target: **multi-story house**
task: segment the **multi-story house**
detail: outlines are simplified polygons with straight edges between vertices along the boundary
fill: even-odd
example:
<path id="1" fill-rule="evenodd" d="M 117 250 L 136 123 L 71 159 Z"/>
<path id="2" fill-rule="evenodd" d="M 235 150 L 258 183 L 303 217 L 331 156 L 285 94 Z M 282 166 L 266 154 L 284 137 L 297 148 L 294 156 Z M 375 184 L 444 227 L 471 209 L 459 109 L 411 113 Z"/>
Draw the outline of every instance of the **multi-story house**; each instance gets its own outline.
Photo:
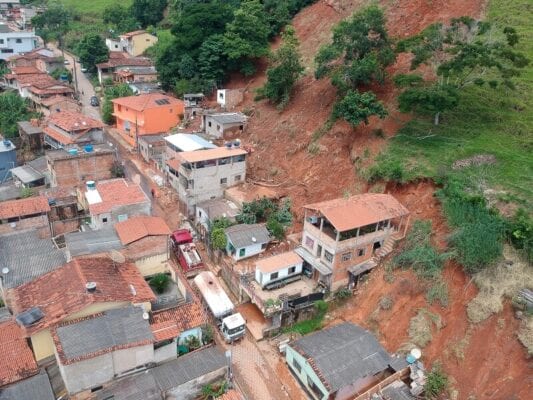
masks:
<path id="1" fill-rule="evenodd" d="M 86 145 L 103 142 L 103 131 L 104 125 L 102 122 L 80 113 L 69 111 L 63 111 L 52 114 L 48 117 L 47 126 L 43 128 L 45 144 L 55 149 L 60 149 L 74 146 L 75 145 Z"/>
<path id="2" fill-rule="evenodd" d="M 192 217 L 195 213 L 195 207 L 199 202 L 222 197 L 226 188 L 244 182 L 246 175 L 246 160 L 247 152 L 241 148 L 220 147 L 212 149 L 176 153 L 176 157 L 166 161 L 169 181 L 173 188 L 177 191 L 183 211 Z"/>
<path id="3" fill-rule="evenodd" d="M 122 35 L 118 39 L 106 39 L 106 45 L 110 51 L 123 51 L 134 57 L 141 55 L 150 47 L 157 43 L 158 39 L 157 37 L 143 30 L 139 30 L 137 31 L 129 32 Z"/>
<path id="4" fill-rule="evenodd" d="M 305 261 L 304 267 L 309 269 L 314 279 L 332 290 L 345 286 L 352 287 L 356 285 L 360 276 L 375 267 L 380 258 L 392 250 L 395 241 L 404 237 L 409 224 L 409 211 L 391 195 L 367 193 L 346 198 L 337 199 L 304 206 L 305 216 L 301 246 L 295 250 Z"/>
<path id="5" fill-rule="evenodd" d="M 26 52 L 29 52 L 35 49 L 38 45 L 38 37 L 36 36 L 34 31 L 15 31 L 5 24 L 0 24 L 0 59 L 5 60 L 11 56 Z"/>

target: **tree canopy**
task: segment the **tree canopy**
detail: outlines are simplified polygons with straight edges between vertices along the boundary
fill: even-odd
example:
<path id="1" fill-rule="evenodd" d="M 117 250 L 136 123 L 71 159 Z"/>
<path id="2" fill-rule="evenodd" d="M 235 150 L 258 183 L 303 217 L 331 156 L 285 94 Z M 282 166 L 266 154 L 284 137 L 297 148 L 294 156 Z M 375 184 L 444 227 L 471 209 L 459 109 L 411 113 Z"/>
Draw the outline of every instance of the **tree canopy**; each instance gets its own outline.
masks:
<path id="1" fill-rule="evenodd" d="M 381 102 L 377 100 L 376 96 L 372 91 L 361 93 L 356 90 L 349 90 L 345 97 L 334 105 L 333 116 L 335 118 L 343 118 L 353 126 L 357 126 L 362 122 L 368 125 L 368 118 L 373 115 L 383 118 L 387 115 L 387 111 Z"/>
<path id="2" fill-rule="evenodd" d="M 138 29 L 140 24 L 139 23 L 132 14 L 130 9 L 118 3 L 114 3 L 105 8 L 103 15 L 103 22 L 112 28 L 114 34 L 118 35 Z"/>
<path id="3" fill-rule="evenodd" d="M 17 136 L 18 132 L 17 122 L 28 119 L 30 115 L 26 101 L 20 97 L 17 93 L 11 92 L 8 92 L 0 94 L 0 131 L 5 137 L 10 138 Z"/>
<path id="4" fill-rule="evenodd" d="M 61 38 L 67 30 L 72 17 L 71 13 L 59 2 L 48 2 L 46 10 L 42 13 L 32 18 L 32 24 L 36 29 L 38 35 L 42 37 L 46 41 L 56 39 L 60 41 L 61 45 Z"/>
<path id="5" fill-rule="evenodd" d="M 138 21 L 142 28 L 145 28 L 149 26 L 154 26 L 160 22 L 163 18 L 165 10 L 167 6 L 167 0 L 133 0 L 131 7 L 131 13 L 134 18 Z"/>
<path id="6" fill-rule="evenodd" d="M 113 105 L 112 100 L 116 98 L 123 97 L 131 96 L 134 94 L 132 90 L 129 85 L 124 83 L 106 88 L 104 92 L 104 102 L 102 106 L 102 120 L 107 124 L 111 124 L 114 122 L 113 111 Z"/>
<path id="7" fill-rule="evenodd" d="M 486 22 L 477 21 L 469 17 L 462 17 L 453 20 L 449 25 L 433 24 L 417 35 L 399 42 L 398 47 L 399 51 L 409 51 L 414 55 L 411 65 L 413 70 L 422 64 L 431 65 L 437 76 L 437 81 L 421 82 L 419 78 L 416 85 L 409 85 L 399 97 L 400 111 L 405 112 L 412 111 L 434 115 L 434 121 L 437 126 L 441 112 L 455 108 L 459 103 L 461 90 L 470 85 L 487 85 L 492 88 L 503 87 L 514 88 L 512 78 L 518 76 L 529 61 L 524 55 L 513 48 L 518 42 L 519 38 L 514 28 L 507 27 L 499 31 Z M 397 85 L 406 86 L 401 82 L 396 81 Z"/>
<path id="8" fill-rule="evenodd" d="M 298 41 L 295 35 L 294 27 L 288 25 L 282 35 L 283 42 L 276 52 L 270 57 L 270 66 L 267 70 L 267 81 L 263 87 L 258 90 L 258 98 L 265 97 L 282 108 L 288 103 L 291 91 L 294 85 L 304 70 L 300 60 L 300 56 L 298 52 Z"/>
<path id="9" fill-rule="evenodd" d="M 77 47 L 77 52 L 81 64 L 90 72 L 96 72 L 96 64 L 106 61 L 109 56 L 109 52 L 104 40 L 101 36 L 95 33 L 89 33 L 82 38 Z"/>

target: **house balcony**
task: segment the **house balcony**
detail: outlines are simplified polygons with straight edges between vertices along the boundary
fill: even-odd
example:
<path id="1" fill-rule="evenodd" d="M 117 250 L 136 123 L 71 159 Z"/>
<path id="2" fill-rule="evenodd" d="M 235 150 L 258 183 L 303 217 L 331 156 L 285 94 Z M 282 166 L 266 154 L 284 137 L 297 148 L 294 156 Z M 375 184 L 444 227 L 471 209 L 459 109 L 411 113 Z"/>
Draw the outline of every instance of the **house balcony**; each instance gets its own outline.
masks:
<path id="1" fill-rule="evenodd" d="M 327 226 L 322 226 L 322 229 L 305 220 L 303 229 L 304 235 L 307 234 L 318 241 L 323 247 L 332 249 L 335 253 L 362 247 L 370 243 L 384 240 L 391 236 L 395 239 L 401 238 L 401 234 L 395 226 L 384 227 L 377 229 L 377 223 L 375 231 L 361 234 L 342 240 L 341 235 L 334 231 L 333 227 Z"/>

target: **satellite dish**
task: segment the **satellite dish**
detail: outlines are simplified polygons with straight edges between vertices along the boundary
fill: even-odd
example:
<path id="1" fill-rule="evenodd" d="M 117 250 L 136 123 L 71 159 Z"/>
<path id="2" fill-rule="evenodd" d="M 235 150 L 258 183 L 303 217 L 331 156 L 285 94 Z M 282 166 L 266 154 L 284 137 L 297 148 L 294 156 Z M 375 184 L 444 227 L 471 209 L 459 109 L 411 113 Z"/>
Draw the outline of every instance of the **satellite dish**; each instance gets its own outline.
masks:
<path id="1" fill-rule="evenodd" d="M 149 318 L 149 313 L 145 312 L 142 314 L 142 316 L 144 320 L 148 320 Z"/>
<path id="2" fill-rule="evenodd" d="M 413 348 L 410 353 L 416 360 L 420 359 L 422 354 L 420 349 L 418 348 Z"/>
<path id="3" fill-rule="evenodd" d="M 6 275 L 7 274 L 8 274 L 10 270 L 8 269 L 10 268 L 5 267 L 3 268 L 2 269 L 2 274 Z"/>
<path id="4" fill-rule="evenodd" d="M 122 264 L 123 263 L 126 261 L 124 255 L 119 252 L 120 251 L 115 250 L 111 250 L 109 254 L 110 259 L 116 263 Z"/>

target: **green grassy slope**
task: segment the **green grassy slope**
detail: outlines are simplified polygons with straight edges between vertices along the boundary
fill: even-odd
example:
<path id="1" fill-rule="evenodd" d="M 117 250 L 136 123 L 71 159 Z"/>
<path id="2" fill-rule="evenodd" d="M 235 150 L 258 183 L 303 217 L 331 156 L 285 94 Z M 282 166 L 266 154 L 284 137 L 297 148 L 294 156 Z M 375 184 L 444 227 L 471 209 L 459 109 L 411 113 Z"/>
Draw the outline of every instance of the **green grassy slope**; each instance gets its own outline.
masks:
<path id="1" fill-rule="evenodd" d="M 116 2 L 113 0 L 60 0 L 67 8 L 71 8 L 77 11 L 81 14 L 102 14 L 103 10 L 108 6 Z M 127 7 L 132 3 L 132 0 L 120 0 L 120 4 Z"/>
<path id="2" fill-rule="evenodd" d="M 514 26 L 522 37 L 517 49 L 525 53 L 532 63 L 516 81 L 517 90 L 470 87 L 464 91 L 460 105 L 455 111 L 444 113 L 441 125 L 437 127 L 433 126 L 431 119 L 417 117 L 409 123 L 392 139 L 386 152 L 378 160 L 378 166 L 396 162 L 402 164 L 407 172 L 407 179 L 419 177 L 436 177 L 443 172 L 449 173 L 464 181 L 466 188 L 477 189 L 488 188 L 509 191 L 511 199 L 523 205 L 531 204 L 533 197 L 533 27 L 530 22 L 531 4 L 529 0 L 490 0 L 487 19 L 502 26 Z M 498 159 L 496 165 L 488 165 L 455 171 L 450 168 L 454 161 L 478 154 L 492 154 Z"/>

